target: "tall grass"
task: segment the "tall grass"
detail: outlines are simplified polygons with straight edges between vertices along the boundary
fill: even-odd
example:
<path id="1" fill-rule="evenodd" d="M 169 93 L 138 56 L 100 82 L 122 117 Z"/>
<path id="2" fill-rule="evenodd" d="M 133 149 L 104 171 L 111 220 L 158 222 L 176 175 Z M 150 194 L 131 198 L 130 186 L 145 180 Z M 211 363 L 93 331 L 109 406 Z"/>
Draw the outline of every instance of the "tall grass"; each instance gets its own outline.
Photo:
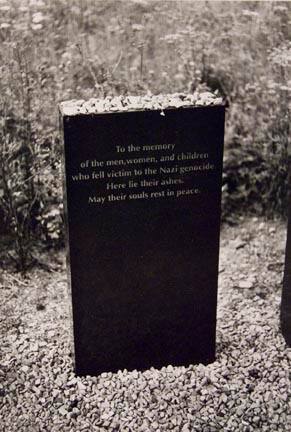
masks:
<path id="1" fill-rule="evenodd" d="M 36 238 L 44 240 L 47 245 L 58 246 L 62 243 L 60 152 L 57 105 L 59 101 L 75 98 L 103 97 L 107 95 L 173 92 L 190 92 L 197 88 L 218 89 L 228 100 L 223 206 L 225 216 L 241 211 L 267 215 L 284 214 L 286 202 L 287 168 L 287 148 L 290 143 L 288 106 L 291 88 L 290 73 L 291 26 L 290 22 L 291 2 L 257 2 L 109 0 L 66 0 L 34 1 L 0 0 L 0 113 L 2 150 L 0 161 L 2 176 L 0 183 L 1 210 L 5 219 L 5 232 L 12 234 L 15 241 L 14 257 L 22 268 L 30 261 L 29 256 Z"/>

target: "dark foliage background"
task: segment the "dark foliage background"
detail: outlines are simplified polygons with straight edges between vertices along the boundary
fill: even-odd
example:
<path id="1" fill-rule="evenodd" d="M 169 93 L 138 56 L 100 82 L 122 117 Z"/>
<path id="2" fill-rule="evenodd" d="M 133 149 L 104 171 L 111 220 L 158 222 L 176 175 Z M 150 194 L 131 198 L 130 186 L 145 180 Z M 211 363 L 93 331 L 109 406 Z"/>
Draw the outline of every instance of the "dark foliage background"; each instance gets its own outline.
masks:
<path id="1" fill-rule="evenodd" d="M 0 159 L 0 211 L 3 252 L 8 252 L 20 270 L 25 268 L 35 260 L 35 249 L 43 245 L 56 248 L 63 245 L 61 152 L 57 105 L 63 99 L 101 97 L 109 95 L 130 94 L 188 92 L 196 88 L 207 88 L 218 91 L 226 97 L 229 104 L 226 125 L 223 197 L 223 216 L 231 222 L 238 213 L 253 213 L 270 217 L 285 214 L 286 202 L 288 147 L 290 143 L 288 103 L 290 99 L 291 83 L 289 75 L 291 58 L 291 2 L 257 2 L 109 0 L 38 0 L 32 1 L 0 0 L 0 125 L 1 142 Z"/>

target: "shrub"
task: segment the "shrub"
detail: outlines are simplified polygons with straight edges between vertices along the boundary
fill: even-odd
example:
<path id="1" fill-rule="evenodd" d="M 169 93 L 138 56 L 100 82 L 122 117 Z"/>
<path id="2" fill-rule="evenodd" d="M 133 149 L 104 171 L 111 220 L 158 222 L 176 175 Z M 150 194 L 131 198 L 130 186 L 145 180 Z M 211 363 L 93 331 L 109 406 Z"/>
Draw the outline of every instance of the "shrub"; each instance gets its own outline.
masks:
<path id="1" fill-rule="evenodd" d="M 0 207 L 4 217 L 6 230 L 14 240 L 14 253 L 20 268 L 28 265 L 36 239 L 44 241 L 47 246 L 61 246 L 63 239 L 62 202 L 60 169 L 61 147 L 58 138 L 58 122 L 57 103 L 65 99 L 99 97 L 108 95 L 191 91 L 198 87 L 218 90 L 227 98 L 229 105 L 226 121 L 223 209 L 225 217 L 237 211 L 252 212 L 270 216 L 284 213 L 286 197 L 287 171 L 287 149 L 290 142 L 288 105 L 290 94 L 290 31 L 288 18 L 291 8 L 289 2 L 235 2 L 127 1 L 63 0 L 39 1 L 29 4 L 2 0 L 0 7 L 0 44 L 1 75 L 0 87 L 1 99 L 0 112 L 2 149 L 1 154 Z"/>

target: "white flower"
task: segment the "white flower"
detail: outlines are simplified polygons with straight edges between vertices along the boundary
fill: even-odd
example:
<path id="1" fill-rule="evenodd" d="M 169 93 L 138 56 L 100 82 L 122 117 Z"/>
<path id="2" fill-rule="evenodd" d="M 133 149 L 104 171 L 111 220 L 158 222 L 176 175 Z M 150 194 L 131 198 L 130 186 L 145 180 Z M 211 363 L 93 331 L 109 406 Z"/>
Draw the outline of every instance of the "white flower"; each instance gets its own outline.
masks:
<path id="1" fill-rule="evenodd" d="M 32 21 L 34 24 L 38 24 L 45 20 L 45 16 L 41 13 L 43 12 L 38 12 L 34 13 L 32 17 Z"/>
<path id="2" fill-rule="evenodd" d="M 12 26 L 8 23 L 2 23 L 0 26 L 1 31 L 3 29 L 7 29 Z"/>

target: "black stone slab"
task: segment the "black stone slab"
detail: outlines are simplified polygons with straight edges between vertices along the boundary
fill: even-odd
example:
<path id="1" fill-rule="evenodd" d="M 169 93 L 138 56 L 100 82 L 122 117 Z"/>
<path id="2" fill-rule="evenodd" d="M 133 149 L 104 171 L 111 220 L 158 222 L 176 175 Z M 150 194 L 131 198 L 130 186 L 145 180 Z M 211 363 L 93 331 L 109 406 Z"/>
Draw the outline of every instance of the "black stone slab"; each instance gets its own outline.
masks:
<path id="1" fill-rule="evenodd" d="M 288 218 L 287 237 L 285 259 L 285 268 L 284 273 L 282 294 L 281 305 L 281 329 L 286 342 L 291 347 L 291 189 L 291 166 L 289 161 L 289 191 L 288 195 L 289 199 L 289 207 L 288 212 L 289 216 Z"/>
<path id="2" fill-rule="evenodd" d="M 215 358 L 215 342 L 222 164 L 224 129 L 224 106 L 209 106 L 150 111 L 141 111 L 95 114 L 63 115 L 67 214 L 75 355 L 75 370 L 78 375 L 97 374 L 106 371 L 145 369 L 153 366 L 159 368 L 168 364 L 181 365 L 212 362 Z M 147 146 L 169 146 L 161 151 Z M 169 160 L 160 160 L 167 155 Z"/>

